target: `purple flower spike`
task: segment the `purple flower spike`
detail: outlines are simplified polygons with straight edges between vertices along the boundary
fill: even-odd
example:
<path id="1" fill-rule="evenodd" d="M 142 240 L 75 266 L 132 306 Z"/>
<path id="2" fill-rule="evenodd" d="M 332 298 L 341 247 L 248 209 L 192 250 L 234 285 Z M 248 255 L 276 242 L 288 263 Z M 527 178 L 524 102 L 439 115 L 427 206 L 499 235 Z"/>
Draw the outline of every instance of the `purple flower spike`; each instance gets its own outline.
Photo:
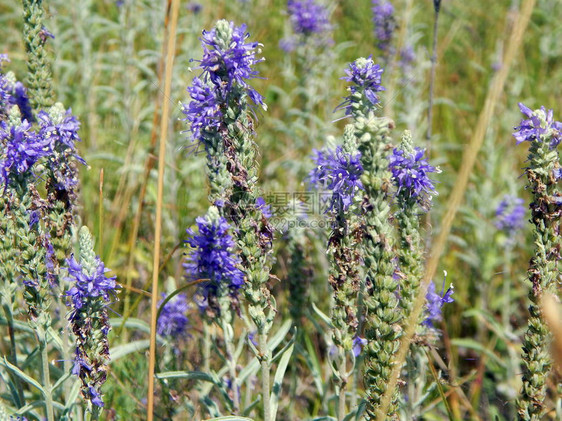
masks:
<path id="1" fill-rule="evenodd" d="M 385 90 L 381 83 L 381 77 L 384 70 L 379 65 L 374 63 L 371 56 L 367 58 L 360 58 L 351 63 L 345 71 L 346 76 L 342 78 L 352 84 L 347 88 L 351 93 L 340 107 L 347 108 L 347 114 L 351 113 L 350 105 L 358 99 L 353 97 L 357 94 L 364 95 L 371 105 L 375 105 L 379 103 L 379 98 L 377 93 Z"/>
<path id="2" fill-rule="evenodd" d="M 524 200 L 515 196 L 505 195 L 503 199 L 498 206 L 496 213 L 496 219 L 495 224 L 498 229 L 506 232 L 509 236 L 513 236 L 517 231 L 524 227 L 525 221 L 524 222 L 526 210 L 524 206 Z"/>
<path id="3" fill-rule="evenodd" d="M 201 139 L 204 132 L 213 132 L 219 129 L 223 116 L 221 110 L 220 101 L 217 97 L 215 91 L 202 82 L 201 78 L 195 77 L 191 86 L 187 88 L 189 95 L 190 93 L 191 100 L 189 104 L 184 106 L 183 112 L 186 116 L 186 120 L 190 123 L 192 137 L 194 141 Z"/>
<path id="4" fill-rule="evenodd" d="M 390 52 L 390 43 L 396 27 L 394 16 L 394 7 L 389 1 L 379 0 L 373 0 L 372 3 L 373 20 L 375 32 L 375 35 L 378 41 L 377 44 L 378 48 L 385 52 Z"/>
<path id="5" fill-rule="evenodd" d="M 334 212 L 338 213 L 347 211 L 352 203 L 356 192 L 363 189 L 361 178 L 363 171 L 360 159 L 361 154 L 352 155 L 345 153 L 340 145 L 334 149 L 328 149 L 321 151 L 315 150 L 316 156 L 312 157 L 317 167 L 309 173 L 308 180 L 309 184 L 313 187 L 327 190 L 332 192 L 331 198 L 328 210 Z"/>
<path id="6" fill-rule="evenodd" d="M 225 117 L 224 112 L 231 106 L 241 107 L 240 99 L 246 96 L 255 104 L 266 108 L 261 95 L 246 82 L 250 79 L 258 77 L 258 72 L 252 67 L 265 59 L 257 57 L 259 44 L 255 42 L 245 42 L 249 36 L 244 25 L 237 27 L 231 22 L 222 20 L 217 23 L 215 28 L 209 31 L 204 31 L 201 40 L 204 52 L 199 67 L 202 71 L 201 75 L 193 79 L 192 85 L 187 89 L 191 99 L 189 105 L 183 105 L 183 112 L 186 116 L 185 121 L 189 122 L 192 141 L 205 143 L 206 135 L 214 135 L 224 123 Z"/>
<path id="7" fill-rule="evenodd" d="M 233 86 L 237 85 L 245 89 L 247 94 L 256 105 L 263 105 L 263 97 L 248 84 L 246 80 L 258 77 L 258 71 L 254 70 L 253 66 L 265 60 L 257 57 L 259 43 L 255 42 L 245 43 L 250 34 L 246 32 L 246 24 L 236 27 L 233 22 L 222 20 L 217 23 L 217 28 L 208 31 L 204 31 L 201 40 L 204 51 L 200 66 L 203 71 L 203 75 L 209 79 L 217 89 L 223 92 L 225 97 L 231 92 Z M 218 38 L 219 32 L 223 37 L 226 33 L 230 35 L 229 39 Z"/>
<path id="8" fill-rule="evenodd" d="M 440 172 L 438 169 L 430 165 L 423 157 L 425 150 L 420 148 L 415 148 L 413 154 L 407 154 L 403 149 L 395 148 L 392 154 L 389 158 L 389 169 L 392 174 L 392 179 L 397 189 L 397 195 L 401 195 L 408 200 L 411 198 L 415 199 L 422 208 L 426 209 L 429 205 L 432 195 L 437 194 L 435 190 L 434 182 L 429 178 L 429 174 Z"/>
<path id="9" fill-rule="evenodd" d="M 45 139 L 48 139 L 51 143 L 51 149 L 61 151 L 67 148 L 73 151 L 76 151 L 76 142 L 80 142 L 81 140 L 78 133 L 80 126 L 80 122 L 72 113 L 70 108 L 63 113 L 61 113 L 60 121 L 55 121 L 46 111 L 40 111 L 38 114 L 38 120 L 40 127 L 39 135 Z"/>
<path id="10" fill-rule="evenodd" d="M 520 144 L 524 141 L 542 141 L 542 138 L 550 138 L 550 145 L 551 149 L 555 149 L 560 143 L 562 139 L 562 122 L 554 121 L 553 116 L 553 110 L 548 110 L 543 106 L 539 109 L 534 111 L 527 107 L 523 104 L 519 102 L 519 107 L 521 111 L 528 119 L 522 119 L 520 125 L 516 127 L 513 135 L 516 140 L 516 144 Z"/>
<path id="11" fill-rule="evenodd" d="M 322 5 L 318 4 L 313 0 L 304 0 L 300 1 L 294 0 L 288 0 L 287 7 L 294 33 L 308 36 L 315 34 L 321 34 L 329 31 L 333 28 L 329 20 L 329 11 Z"/>
<path id="12" fill-rule="evenodd" d="M 94 269 L 89 273 L 85 270 L 81 264 L 76 261 L 73 255 L 67 260 L 69 277 L 67 278 L 74 286 L 65 294 L 70 297 L 74 308 L 73 311 L 76 317 L 78 311 L 84 306 L 86 302 L 99 297 L 108 304 L 112 295 L 117 287 L 116 277 L 106 277 L 104 274 L 110 271 L 97 256 L 95 259 L 96 264 Z M 74 319 L 71 315 L 71 321 Z"/>
<path id="13" fill-rule="evenodd" d="M 13 103 L 18 106 L 20 110 L 22 120 L 26 120 L 31 123 L 34 119 L 26 88 L 25 89 L 24 85 L 19 81 L 15 83 L 12 95 Z"/>
<path id="14" fill-rule="evenodd" d="M 189 309 L 186 296 L 185 294 L 178 294 L 168 301 L 162 310 L 159 317 L 157 327 L 157 333 L 162 336 L 173 337 L 180 337 L 185 335 L 188 327 L 189 323 L 186 313 Z M 158 304 L 159 308 L 167 295 L 162 292 L 162 299 Z"/>
<path id="15" fill-rule="evenodd" d="M 49 142 L 36 134 L 32 129 L 30 124 L 26 119 L 18 126 L 10 126 L 5 121 L 0 121 L 0 143 L 3 148 L 2 157 L 0 160 L 0 184 L 9 184 L 11 176 L 28 174 L 29 171 L 38 160 L 50 153 Z"/>
<path id="16" fill-rule="evenodd" d="M 219 288 L 229 288 L 233 294 L 244 284 L 244 273 L 237 267 L 241 259 L 232 251 L 235 245 L 233 237 L 229 233 L 231 229 L 225 218 L 219 216 L 216 208 L 212 207 L 208 215 L 196 219 L 198 234 L 190 229 L 186 230 L 190 237 L 186 242 L 192 247 L 187 256 L 187 261 L 184 265 L 187 276 L 191 279 L 208 279 L 200 287 L 198 291 L 201 298 L 199 306 L 203 311 L 209 304 L 209 299 L 216 296 Z"/>

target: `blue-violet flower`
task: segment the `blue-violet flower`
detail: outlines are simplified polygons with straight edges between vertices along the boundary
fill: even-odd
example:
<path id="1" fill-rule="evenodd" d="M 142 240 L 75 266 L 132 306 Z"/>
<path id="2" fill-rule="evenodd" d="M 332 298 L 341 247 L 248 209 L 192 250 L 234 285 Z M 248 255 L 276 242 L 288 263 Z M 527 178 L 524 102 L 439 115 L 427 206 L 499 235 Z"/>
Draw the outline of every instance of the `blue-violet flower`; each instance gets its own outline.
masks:
<path id="1" fill-rule="evenodd" d="M 560 143 L 562 139 L 562 122 L 553 120 L 553 110 L 548 110 L 543 106 L 539 109 L 534 111 L 527 107 L 523 104 L 519 102 L 519 107 L 521 111 L 528 119 L 522 119 L 519 126 L 515 128 L 513 135 L 516 140 L 516 144 L 526 141 L 540 141 L 541 137 L 551 137 L 550 145 L 551 149 L 555 149 Z"/>
<path id="2" fill-rule="evenodd" d="M 187 232 L 190 237 L 186 242 L 192 247 L 187 256 L 187 261 L 184 265 L 188 277 L 192 279 L 206 279 L 207 281 L 200 285 L 199 292 L 203 297 L 203 304 L 199 307 L 206 308 L 208 300 L 211 296 L 216 296 L 219 288 L 229 288 L 232 294 L 241 287 L 244 281 L 244 274 L 239 268 L 240 258 L 232 251 L 235 245 L 234 240 L 230 232 L 231 228 L 224 217 L 219 217 L 216 207 L 211 207 L 208 215 L 196 219 L 198 234 L 189 228 Z"/>
<path id="3" fill-rule="evenodd" d="M 426 317 L 422 324 L 429 327 L 433 327 L 433 322 L 438 321 L 442 319 L 442 308 L 445 303 L 449 303 L 454 302 L 452 295 L 454 292 L 454 286 L 452 285 L 444 292 L 445 284 L 443 284 L 443 289 L 440 295 L 435 292 L 435 285 L 433 281 L 429 284 L 428 290 L 426 296 Z"/>
<path id="4" fill-rule="evenodd" d="M 385 52 L 390 52 L 390 44 L 396 25 L 394 14 L 394 7 L 390 1 L 378 0 L 373 0 L 372 3 L 373 21 L 374 25 L 375 35 L 378 41 L 377 44 L 378 48 Z"/>
<path id="5" fill-rule="evenodd" d="M 159 335 L 170 337 L 180 337 L 185 335 L 189 322 L 186 312 L 189 310 L 186 294 L 178 294 L 168 301 L 162 310 L 161 310 L 157 325 L 157 331 Z M 167 295 L 162 292 L 162 299 L 158 304 L 159 309 Z"/>
<path id="6" fill-rule="evenodd" d="M 434 183 L 429 176 L 430 173 L 440 173 L 439 169 L 430 165 L 424 157 L 423 157 L 425 150 L 420 148 L 415 148 L 413 153 L 408 154 L 403 150 L 399 148 L 395 148 L 389 158 L 389 169 L 392 174 L 392 179 L 397 189 L 397 195 L 402 195 L 408 200 L 414 198 L 423 209 L 427 209 L 431 200 L 431 196 L 436 194 Z"/>
<path id="7" fill-rule="evenodd" d="M 361 177 L 363 170 L 360 159 L 361 157 L 360 153 L 352 155 L 343 152 L 342 146 L 338 146 L 334 149 L 314 150 L 315 156 L 312 158 L 316 166 L 308 175 L 308 182 L 312 187 L 321 189 L 331 191 L 332 195 L 330 201 L 328 210 L 333 211 L 338 213 L 347 211 L 352 203 L 356 192 L 363 189 L 363 185 L 361 181 Z"/>
<path id="8" fill-rule="evenodd" d="M 347 108 L 347 114 L 351 113 L 349 106 L 355 101 L 354 96 L 357 94 L 364 95 L 373 107 L 380 102 L 377 93 L 385 90 L 381 83 L 381 77 L 384 70 L 379 65 L 374 63 L 371 56 L 367 58 L 359 58 L 350 64 L 345 71 L 346 75 L 342 79 L 351 83 L 348 89 L 351 93 L 339 107 Z"/>
<path id="9" fill-rule="evenodd" d="M 499 204 L 496 210 L 496 218 L 495 225 L 498 229 L 503 231 L 512 236 L 515 232 L 523 227 L 525 223 L 525 214 L 526 210 L 524 206 L 524 200 L 515 196 L 509 195 L 505 195 L 503 199 Z"/>

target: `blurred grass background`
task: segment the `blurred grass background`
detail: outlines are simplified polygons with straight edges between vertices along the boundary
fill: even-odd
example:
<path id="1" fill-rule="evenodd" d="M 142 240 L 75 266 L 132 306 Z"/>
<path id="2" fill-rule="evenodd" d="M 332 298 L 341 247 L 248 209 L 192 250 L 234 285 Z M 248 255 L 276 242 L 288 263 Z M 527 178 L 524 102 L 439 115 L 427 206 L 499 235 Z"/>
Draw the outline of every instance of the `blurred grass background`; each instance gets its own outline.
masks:
<path id="1" fill-rule="evenodd" d="M 205 0 L 199 13 L 194 13 L 193 2 L 182 2 L 171 99 L 161 97 L 161 73 L 167 1 L 56 0 L 45 2 L 48 12 L 47 27 L 56 37 L 51 43 L 54 58 L 55 87 L 59 100 L 72 109 L 82 122 L 80 151 L 90 167 L 81 169 L 81 219 L 97 235 L 97 251 L 122 282 L 144 289 L 150 280 L 156 177 L 154 162 L 159 105 L 164 100 L 173 103 L 172 126 L 166 161 L 161 280 L 171 277 L 181 283 L 184 232 L 207 207 L 203 156 L 193 153 L 181 115 L 180 101 L 188 102 L 187 87 L 196 70 L 201 51 L 198 39 L 202 29 L 209 28 L 220 18 L 247 23 L 251 38 L 262 43 L 265 62 L 259 65 L 260 76 L 252 84 L 265 96 L 269 111 L 258 114 L 257 142 L 260 149 L 263 192 L 303 190 L 302 177 L 311 166 L 307 158 L 312 148 L 324 145 L 326 135 L 337 133 L 346 120 L 333 123 L 342 113 L 331 114 L 346 93 L 342 75 L 347 62 L 372 54 L 377 61 L 370 0 L 331 0 L 335 45 L 329 59 L 318 57 L 316 101 L 308 116 L 299 114 L 298 65 L 277 46 L 288 30 L 284 0 Z M 517 103 L 521 101 L 531 108 L 552 107 L 559 120 L 562 113 L 562 1 L 539 0 L 490 127 L 462 207 L 457 217 L 440 269 L 448 271 L 448 281 L 456 285 L 455 303 L 448 308 L 443 324 L 443 343 L 453 385 L 450 400 L 456 415 L 464 416 L 467 404 L 490 420 L 496 413 L 508 420 L 511 409 L 502 408 L 517 394 L 518 340 L 527 316 L 525 275 L 532 243 L 526 230 L 510 246 L 494 226 L 495 208 L 506 192 L 525 197 L 523 171 L 526 149 L 516 146 L 510 132 L 520 119 Z M 519 1 L 444 0 L 440 17 L 433 129 L 430 145 L 432 160 L 441 166 L 435 209 L 431 218 L 431 229 L 437 231 L 466 144 L 471 137 L 493 75 L 502 64 L 501 59 Z M 405 40 L 414 45 L 417 58 L 407 80 L 385 72 L 383 83 L 395 76 L 397 86 L 388 111 L 396 119 L 398 131 L 410 128 L 420 143 L 424 142 L 433 20 L 433 1 L 393 0 L 398 20 L 404 26 Z M 25 56 L 21 36 L 21 4 L 13 0 L 0 0 L 0 53 L 10 54 L 11 66 L 21 80 L 25 74 Z M 143 382 L 133 400 L 116 397 L 123 412 L 139 410 Z M 145 369 L 143 360 L 123 361 L 116 372 L 131 373 Z M 319 297 L 329 291 L 321 268 L 316 274 Z M 147 319 L 148 300 L 142 299 L 133 315 Z M 129 385 L 133 380 L 114 375 L 113 381 Z M 281 258 L 276 270 L 279 278 L 284 270 Z M 100 173 L 103 169 L 103 188 L 100 196 Z"/>

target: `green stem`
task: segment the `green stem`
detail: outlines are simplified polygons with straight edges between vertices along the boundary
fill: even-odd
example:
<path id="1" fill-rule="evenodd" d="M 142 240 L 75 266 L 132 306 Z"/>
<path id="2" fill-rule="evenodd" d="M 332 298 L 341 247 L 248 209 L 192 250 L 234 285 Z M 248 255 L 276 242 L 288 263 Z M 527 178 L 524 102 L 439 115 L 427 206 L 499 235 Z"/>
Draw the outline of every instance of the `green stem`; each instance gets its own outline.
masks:
<path id="1" fill-rule="evenodd" d="M 38 332 L 40 347 L 40 351 L 42 366 L 42 378 L 45 402 L 47 421 L 55 421 L 54 412 L 52 393 L 52 387 L 50 379 L 49 362 L 48 352 L 47 345 L 47 341 L 45 332 Z"/>
<path id="2" fill-rule="evenodd" d="M 233 331 L 232 327 L 228 322 L 225 317 L 222 317 L 222 327 L 224 335 L 226 354 L 226 356 L 228 363 L 229 372 L 233 394 L 233 412 L 235 416 L 239 413 L 240 400 L 238 388 L 238 383 L 236 369 L 236 362 L 234 358 L 233 345 Z"/>
<path id="3" fill-rule="evenodd" d="M 18 367 L 17 356 L 17 351 L 14 331 L 13 318 L 11 308 L 8 304 L 4 302 L 3 307 L 6 317 L 8 328 L 10 340 L 11 348 L 11 354 L 9 360 L 14 366 Z M 18 400 L 19 398 L 18 407 L 21 407 L 25 405 L 25 398 L 23 393 L 23 389 L 20 378 L 16 376 L 13 376 L 13 380 L 15 384 L 18 394 Z"/>
<path id="4" fill-rule="evenodd" d="M 347 384 L 346 370 L 346 358 L 344 353 L 340 359 L 340 363 L 338 368 L 339 372 L 339 391 L 338 414 L 338 421 L 343 421 L 345 417 L 346 413 L 346 397 L 345 393 Z"/>
<path id="5" fill-rule="evenodd" d="M 263 331 L 259 333 L 259 344 L 260 358 L 262 377 L 262 391 L 263 399 L 264 421 L 275 421 L 271 416 L 270 395 L 269 397 L 270 383 L 270 354 L 268 350 L 267 343 L 267 334 Z"/>
<path id="6" fill-rule="evenodd" d="M 203 364 L 203 369 L 205 373 L 210 373 L 210 364 L 211 346 L 211 342 L 209 324 L 205 322 L 204 325 L 204 329 Z"/>

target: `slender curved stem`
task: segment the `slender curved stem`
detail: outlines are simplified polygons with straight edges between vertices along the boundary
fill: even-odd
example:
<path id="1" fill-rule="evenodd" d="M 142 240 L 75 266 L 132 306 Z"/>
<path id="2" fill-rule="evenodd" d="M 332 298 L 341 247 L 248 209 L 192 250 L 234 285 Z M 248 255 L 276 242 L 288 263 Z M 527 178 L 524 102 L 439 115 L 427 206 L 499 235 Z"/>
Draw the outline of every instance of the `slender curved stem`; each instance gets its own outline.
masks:
<path id="1" fill-rule="evenodd" d="M 438 30 L 438 24 L 439 12 L 440 8 L 437 4 L 436 2 L 434 18 L 433 39 L 432 49 L 431 64 L 430 85 L 429 89 L 428 110 L 428 115 L 426 138 L 428 141 L 431 139 L 432 131 L 432 124 L 433 112 L 432 114 L 434 92 L 435 78 L 436 69 L 437 61 L 437 52 Z"/>
<path id="2" fill-rule="evenodd" d="M 161 123 L 158 165 L 158 177 L 156 210 L 155 229 L 155 244 L 153 256 L 153 267 L 151 307 L 151 328 L 149 358 L 147 409 L 148 414 L 147 421 L 153 421 L 154 401 L 154 378 L 156 355 L 156 328 L 157 314 L 159 266 L 160 256 L 160 246 L 162 222 L 163 190 L 166 146 L 169 118 L 169 113 L 170 101 L 163 101 L 163 106 Z M 164 97 L 169 99 L 171 91 L 172 74 L 175 51 L 176 33 L 179 10 L 179 0 L 174 0 L 172 4 L 172 18 L 168 41 L 165 78 L 164 85 Z"/>

